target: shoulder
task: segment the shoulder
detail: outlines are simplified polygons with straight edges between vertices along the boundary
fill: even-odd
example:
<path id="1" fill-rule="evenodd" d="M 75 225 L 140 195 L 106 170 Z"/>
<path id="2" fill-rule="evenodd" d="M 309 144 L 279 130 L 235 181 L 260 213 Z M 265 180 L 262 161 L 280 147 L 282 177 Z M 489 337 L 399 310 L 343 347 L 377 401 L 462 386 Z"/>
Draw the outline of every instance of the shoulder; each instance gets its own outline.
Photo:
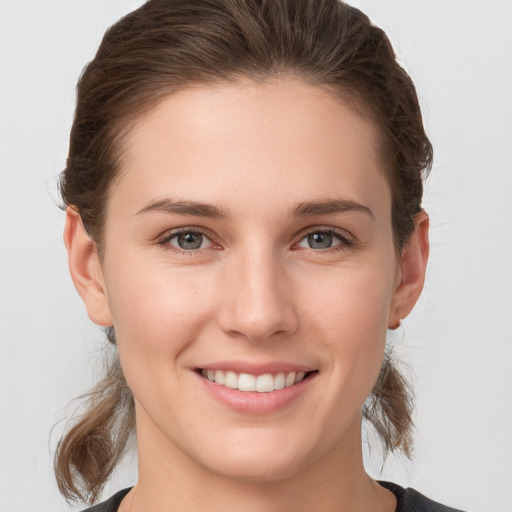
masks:
<path id="1" fill-rule="evenodd" d="M 431 500 L 412 488 L 405 489 L 396 484 L 388 482 L 379 482 L 379 484 L 391 491 L 397 497 L 397 505 L 396 512 L 462 512 L 462 511 L 443 505 Z"/>
<path id="2" fill-rule="evenodd" d="M 117 512 L 122 500 L 130 490 L 130 488 L 128 488 L 118 492 L 109 499 L 105 501 L 87 509 L 86 509 L 81 512 Z"/>

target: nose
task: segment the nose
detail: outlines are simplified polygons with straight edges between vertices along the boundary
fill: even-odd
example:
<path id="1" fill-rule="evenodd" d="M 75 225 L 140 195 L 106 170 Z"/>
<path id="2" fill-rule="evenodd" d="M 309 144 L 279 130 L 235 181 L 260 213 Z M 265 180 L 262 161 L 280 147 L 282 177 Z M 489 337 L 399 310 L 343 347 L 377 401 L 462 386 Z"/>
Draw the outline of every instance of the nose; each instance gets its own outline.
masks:
<path id="1" fill-rule="evenodd" d="M 235 257 L 226 268 L 220 289 L 222 294 L 222 306 L 218 316 L 218 321 L 222 330 L 231 336 L 242 337 L 254 342 L 267 340 L 292 334 L 297 330 L 299 323 L 296 307 L 293 302 L 293 292 L 290 279 L 284 271 L 283 267 L 270 251 L 264 252 L 260 250 L 257 254 L 253 252 L 249 255 L 241 254 Z"/>

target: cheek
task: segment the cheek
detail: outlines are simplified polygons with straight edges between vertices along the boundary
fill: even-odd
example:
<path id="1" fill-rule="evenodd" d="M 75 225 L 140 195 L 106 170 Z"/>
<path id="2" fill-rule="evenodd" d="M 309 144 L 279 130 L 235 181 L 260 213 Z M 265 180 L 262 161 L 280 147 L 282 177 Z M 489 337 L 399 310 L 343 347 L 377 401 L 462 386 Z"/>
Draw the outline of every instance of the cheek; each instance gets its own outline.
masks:
<path id="1" fill-rule="evenodd" d="M 375 265 L 355 266 L 348 268 L 326 269 L 323 274 L 311 275 L 303 289 L 304 313 L 311 318 L 315 318 L 322 323 L 331 334 L 344 336 L 354 332 L 366 332 L 385 331 L 387 327 L 387 322 L 393 289 L 394 275 L 390 272 L 390 268 L 387 264 Z"/>
<path id="2" fill-rule="evenodd" d="M 324 280 L 318 275 L 305 287 L 303 315 L 304 323 L 309 326 L 310 336 L 317 334 L 317 343 L 323 344 L 326 353 L 330 355 L 330 365 L 338 374 L 340 379 L 355 387 L 364 387 L 370 391 L 381 367 L 385 345 L 389 311 L 393 291 L 394 273 L 389 270 L 394 268 L 386 260 L 379 263 L 341 269 L 327 269 Z"/>
<path id="3" fill-rule="evenodd" d="M 163 265 L 141 265 L 137 268 L 131 267 L 131 272 L 122 271 L 110 273 L 108 282 L 109 298 L 120 354 L 127 373 L 132 369 L 139 371 L 153 371 L 162 366 L 162 361 L 172 364 L 179 356 L 182 350 L 197 338 L 210 314 L 212 303 L 211 291 L 207 284 L 209 280 L 199 272 L 194 276 L 175 269 L 171 270 Z"/>

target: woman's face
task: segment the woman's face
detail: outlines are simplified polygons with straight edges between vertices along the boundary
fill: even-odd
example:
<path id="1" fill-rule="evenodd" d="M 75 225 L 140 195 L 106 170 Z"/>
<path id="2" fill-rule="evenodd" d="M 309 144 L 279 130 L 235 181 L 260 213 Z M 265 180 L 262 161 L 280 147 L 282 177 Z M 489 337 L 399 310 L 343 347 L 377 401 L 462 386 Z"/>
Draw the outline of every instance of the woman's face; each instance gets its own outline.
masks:
<path id="1" fill-rule="evenodd" d="M 190 88 L 171 96 L 142 119 L 126 142 L 121 174 L 113 184 L 107 210 L 104 253 L 100 279 L 107 298 L 102 317 L 114 325 L 123 369 L 136 400 L 139 454 L 182 463 L 234 478 L 265 480 L 279 479 L 314 466 L 331 457 L 349 459 L 360 451 L 361 406 L 372 389 L 381 368 L 387 325 L 396 323 L 395 301 L 401 277 L 392 235 L 390 190 L 377 151 L 377 140 L 372 126 L 324 91 L 291 79 L 257 84 L 251 82 Z"/>

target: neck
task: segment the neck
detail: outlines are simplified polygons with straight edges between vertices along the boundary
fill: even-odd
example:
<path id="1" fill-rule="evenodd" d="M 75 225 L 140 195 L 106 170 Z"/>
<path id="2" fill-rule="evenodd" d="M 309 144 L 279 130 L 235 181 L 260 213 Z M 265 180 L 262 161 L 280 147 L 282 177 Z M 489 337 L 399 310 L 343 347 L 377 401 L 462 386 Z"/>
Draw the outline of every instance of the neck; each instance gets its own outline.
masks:
<path id="1" fill-rule="evenodd" d="M 252 480 L 235 478 L 216 473 L 193 460 L 185 453 L 168 440 L 154 425 L 147 422 L 143 412 L 138 411 L 137 420 L 139 434 L 138 439 L 139 467 L 139 481 L 122 503 L 120 512 L 155 512 L 164 510 L 168 512 L 180 511 L 197 512 L 207 509 L 211 512 L 224 512 L 228 510 L 243 510 L 247 512 L 281 512 L 288 509 L 297 512 L 353 511 L 390 512 L 395 511 L 396 501 L 393 495 L 370 478 L 365 472 L 362 459 L 360 417 L 352 424 L 337 447 L 310 464 L 299 470 L 279 478 Z"/>

